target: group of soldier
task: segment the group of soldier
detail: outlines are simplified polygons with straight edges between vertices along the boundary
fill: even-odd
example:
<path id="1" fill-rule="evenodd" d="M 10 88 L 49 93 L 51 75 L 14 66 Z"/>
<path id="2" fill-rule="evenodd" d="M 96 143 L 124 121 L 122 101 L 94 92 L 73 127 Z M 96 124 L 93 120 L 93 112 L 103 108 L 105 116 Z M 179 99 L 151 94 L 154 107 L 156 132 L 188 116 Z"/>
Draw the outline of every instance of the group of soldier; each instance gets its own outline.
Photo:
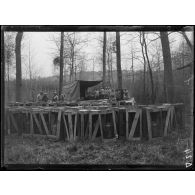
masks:
<path id="1" fill-rule="evenodd" d="M 48 102 L 50 100 L 47 93 L 43 93 L 43 91 L 39 91 L 41 92 L 37 95 L 37 102 Z M 56 90 L 55 92 L 54 90 L 53 95 L 51 99 L 52 102 L 63 101 L 64 101 L 64 96 L 62 93 L 59 98 L 59 95 L 58 97 Z"/>
<path id="2" fill-rule="evenodd" d="M 106 88 L 101 87 L 100 89 L 97 89 L 93 91 L 87 93 L 87 94 L 86 98 L 89 99 L 114 99 L 112 100 L 117 99 L 115 100 L 128 99 L 129 97 L 128 90 L 126 89 L 118 90 L 112 89 L 109 87 L 104 87 Z"/>

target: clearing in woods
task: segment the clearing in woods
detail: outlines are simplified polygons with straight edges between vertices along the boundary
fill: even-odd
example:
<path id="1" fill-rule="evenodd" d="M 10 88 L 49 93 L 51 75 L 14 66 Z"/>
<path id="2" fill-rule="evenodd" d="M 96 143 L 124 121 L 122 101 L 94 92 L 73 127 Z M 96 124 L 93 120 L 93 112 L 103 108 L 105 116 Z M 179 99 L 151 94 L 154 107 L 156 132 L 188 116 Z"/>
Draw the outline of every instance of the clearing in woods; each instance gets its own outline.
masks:
<path id="1" fill-rule="evenodd" d="M 79 142 L 71 143 L 60 141 L 56 141 L 50 140 L 47 138 L 15 136 L 17 135 L 6 136 L 5 141 L 5 156 L 4 160 L 5 164 L 113 164 L 144 165 L 185 165 L 185 155 L 184 150 L 186 149 L 186 145 L 187 141 L 190 136 L 190 130 L 186 130 L 185 133 L 180 133 L 173 131 L 169 137 L 165 138 L 157 139 L 150 142 L 146 141 L 131 141 L 119 140 L 107 143 L 103 143 L 99 141 L 91 142 Z"/>

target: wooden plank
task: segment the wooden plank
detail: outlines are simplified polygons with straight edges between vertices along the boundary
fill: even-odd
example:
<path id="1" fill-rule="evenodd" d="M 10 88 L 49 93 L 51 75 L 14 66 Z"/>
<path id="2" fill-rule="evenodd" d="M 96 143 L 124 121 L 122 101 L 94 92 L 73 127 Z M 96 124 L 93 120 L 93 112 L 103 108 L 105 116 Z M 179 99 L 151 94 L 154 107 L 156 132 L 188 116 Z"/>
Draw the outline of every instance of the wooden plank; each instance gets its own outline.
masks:
<path id="1" fill-rule="evenodd" d="M 114 127 L 114 131 L 115 137 L 118 137 L 117 129 L 116 128 L 116 124 L 115 113 L 116 112 L 112 111 L 112 115 Z"/>
<path id="2" fill-rule="evenodd" d="M 126 139 L 128 139 L 129 132 L 128 123 L 129 119 L 128 121 L 128 111 L 126 109 Z M 120 122 L 121 122 L 121 121 L 120 120 Z"/>
<path id="3" fill-rule="evenodd" d="M 92 140 L 94 140 L 97 134 L 98 129 L 100 124 L 99 120 L 99 116 L 98 118 L 95 125 L 94 131 L 92 136 Z"/>
<path id="4" fill-rule="evenodd" d="M 30 112 L 30 133 L 31 135 L 34 134 L 33 120 L 32 112 Z"/>
<path id="5" fill-rule="evenodd" d="M 49 133 L 45 120 L 42 112 L 40 112 L 40 115 L 45 129 L 47 135 L 49 135 Z"/>
<path id="6" fill-rule="evenodd" d="M 63 111 L 59 110 L 58 114 L 57 125 L 57 131 L 56 135 L 58 139 L 60 138 L 60 134 L 61 120 L 61 112 Z"/>
<path id="7" fill-rule="evenodd" d="M 171 109 L 169 109 L 167 113 L 165 125 L 164 132 L 164 136 L 167 136 L 168 126 L 168 125 L 170 121 L 170 119 Z"/>
<path id="8" fill-rule="evenodd" d="M 134 118 L 131 129 L 129 135 L 128 139 L 132 139 L 135 132 L 135 131 L 138 121 L 140 114 L 140 113 L 141 112 L 137 111 Z"/>
<path id="9" fill-rule="evenodd" d="M 152 139 L 152 135 L 151 124 L 151 120 L 150 111 L 148 110 L 146 110 L 147 121 L 148 133 L 148 137 L 150 141 Z"/>
<path id="10" fill-rule="evenodd" d="M 92 133 L 92 114 L 90 112 L 89 117 L 89 139 L 91 139 Z"/>
<path id="11" fill-rule="evenodd" d="M 36 123 L 39 130 L 40 134 L 43 134 L 43 132 L 39 123 L 37 117 L 35 113 L 33 113 L 33 117 L 34 117 Z"/>
<path id="12" fill-rule="evenodd" d="M 12 113 L 10 111 L 10 115 L 12 123 L 14 127 L 17 132 L 18 133 L 19 133 L 17 124 Z"/>
<path id="13" fill-rule="evenodd" d="M 73 135 L 72 122 L 72 115 L 70 114 L 68 114 L 68 117 L 69 129 L 70 141 L 73 141 Z"/>
<path id="14" fill-rule="evenodd" d="M 74 140 L 76 140 L 76 136 L 77 124 L 77 114 L 75 112 L 75 116 L 74 127 Z"/>
<path id="15" fill-rule="evenodd" d="M 66 121 L 65 116 L 63 113 L 63 119 L 64 123 L 67 136 L 67 139 L 70 140 L 70 138 L 68 130 Z"/>

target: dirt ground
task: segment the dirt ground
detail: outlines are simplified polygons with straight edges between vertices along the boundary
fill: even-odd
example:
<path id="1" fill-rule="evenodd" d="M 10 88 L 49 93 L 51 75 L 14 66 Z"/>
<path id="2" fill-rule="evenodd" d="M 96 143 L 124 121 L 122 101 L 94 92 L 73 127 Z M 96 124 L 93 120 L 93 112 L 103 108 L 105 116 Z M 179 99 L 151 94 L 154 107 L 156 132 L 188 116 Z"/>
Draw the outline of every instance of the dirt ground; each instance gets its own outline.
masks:
<path id="1" fill-rule="evenodd" d="M 104 143 L 99 141 L 91 142 L 86 141 L 84 142 L 79 141 L 74 143 L 70 143 L 62 141 L 58 141 L 50 140 L 47 138 L 34 137 L 30 136 L 26 137 L 14 135 L 6 136 L 5 140 L 4 155 L 4 160 L 5 164 L 98 164 L 107 164 L 118 165 L 119 164 L 134 165 L 185 165 L 185 152 L 184 152 L 187 147 L 187 142 L 189 138 L 189 130 L 185 130 L 184 133 L 179 133 L 175 131 L 172 131 L 167 138 L 160 138 L 150 141 L 130 141 L 120 140 Z"/>

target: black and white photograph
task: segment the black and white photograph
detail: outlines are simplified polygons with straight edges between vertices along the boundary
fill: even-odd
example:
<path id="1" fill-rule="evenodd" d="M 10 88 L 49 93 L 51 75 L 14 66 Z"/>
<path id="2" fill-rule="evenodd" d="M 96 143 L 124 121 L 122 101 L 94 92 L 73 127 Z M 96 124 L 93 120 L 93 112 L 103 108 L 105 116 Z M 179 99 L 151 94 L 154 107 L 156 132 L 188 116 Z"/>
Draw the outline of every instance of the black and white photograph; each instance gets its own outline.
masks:
<path id="1" fill-rule="evenodd" d="M 9 169 L 38 168 L 48 169 L 53 167 L 63 169 L 90 170 L 103 170 L 160 169 L 178 169 L 187 170 L 193 168 L 193 112 L 194 104 L 193 100 L 194 80 L 194 26 L 45 26 L 38 26 L 1 26 L 1 66 L 2 76 L 1 81 L 3 105 L 2 110 L 3 128 L 1 132 L 3 153 L 2 166 Z"/>

